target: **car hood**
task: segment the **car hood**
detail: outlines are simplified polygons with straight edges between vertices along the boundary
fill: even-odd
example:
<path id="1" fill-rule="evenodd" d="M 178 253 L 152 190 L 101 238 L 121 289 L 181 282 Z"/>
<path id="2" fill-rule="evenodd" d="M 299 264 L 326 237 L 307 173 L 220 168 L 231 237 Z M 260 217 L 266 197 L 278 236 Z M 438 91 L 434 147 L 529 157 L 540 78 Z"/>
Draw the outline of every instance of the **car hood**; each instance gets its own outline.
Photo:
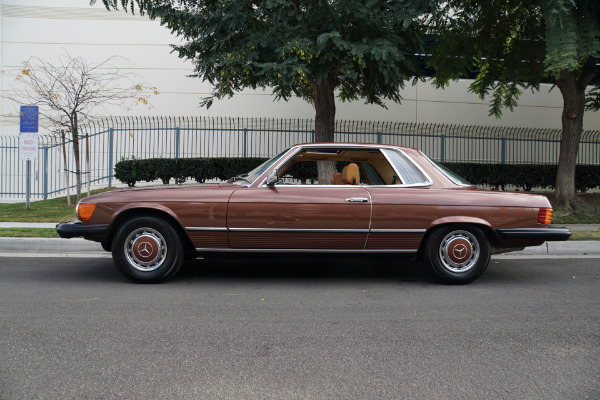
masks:
<path id="1" fill-rule="evenodd" d="M 199 184 L 177 185 L 161 185 L 132 188 L 117 189 L 96 194 L 82 199 L 81 202 L 87 202 L 96 203 L 122 201 L 131 202 L 129 201 L 178 200 L 189 199 L 190 196 L 194 197 L 202 193 L 207 193 L 217 191 L 231 191 L 241 188 L 237 185 L 228 183 L 219 183 L 217 184 Z"/>

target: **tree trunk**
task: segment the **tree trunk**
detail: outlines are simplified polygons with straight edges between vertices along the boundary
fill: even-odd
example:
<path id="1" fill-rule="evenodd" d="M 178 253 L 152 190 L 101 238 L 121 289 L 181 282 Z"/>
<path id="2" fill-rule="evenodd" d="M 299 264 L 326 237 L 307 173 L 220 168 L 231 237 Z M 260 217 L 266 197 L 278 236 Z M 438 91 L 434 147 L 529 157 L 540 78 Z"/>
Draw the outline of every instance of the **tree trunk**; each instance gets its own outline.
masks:
<path id="1" fill-rule="evenodd" d="M 65 179 L 67 198 L 67 206 L 71 206 L 70 186 L 69 177 L 69 173 L 67 161 L 66 145 L 65 134 L 64 130 L 61 130 L 61 137 L 63 154 Z"/>
<path id="2" fill-rule="evenodd" d="M 335 103 L 334 86 L 328 79 L 324 79 L 319 82 L 311 81 L 310 85 L 314 93 L 314 104 L 316 113 L 315 120 L 315 142 L 334 142 L 335 120 L 335 114 L 336 110 Z M 318 178 L 319 184 L 329 184 L 331 177 L 336 172 L 335 162 L 318 162 Z"/>
<path id="3" fill-rule="evenodd" d="M 73 140 L 73 149 L 75 165 L 76 184 L 77 202 L 81 201 L 81 181 L 80 150 L 79 135 L 75 130 L 72 134 Z"/>
<path id="4" fill-rule="evenodd" d="M 570 211 L 580 206 L 582 202 L 578 200 L 576 195 L 575 174 L 576 165 L 580 141 L 583 129 L 583 119 L 585 108 L 585 91 L 587 86 L 594 74 L 586 73 L 586 69 L 584 66 L 584 72 L 578 81 L 573 71 L 561 71 L 557 84 L 562 94 L 564 103 L 562 117 L 562 135 L 555 190 L 555 199 L 560 206 Z"/>
<path id="5" fill-rule="evenodd" d="M 78 131 L 77 117 L 77 113 L 75 111 L 72 116 L 71 125 L 72 134 L 73 138 L 73 148 L 75 163 L 76 183 L 77 199 L 78 203 L 81 199 L 81 168 L 80 145 Z"/>
<path id="6" fill-rule="evenodd" d="M 91 175 L 90 154 L 90 143 L 89 134 L 87 131 L 85 135 L 86 147 L 86 163 L 87 193 L 88 198 L 91 194 Z"/>

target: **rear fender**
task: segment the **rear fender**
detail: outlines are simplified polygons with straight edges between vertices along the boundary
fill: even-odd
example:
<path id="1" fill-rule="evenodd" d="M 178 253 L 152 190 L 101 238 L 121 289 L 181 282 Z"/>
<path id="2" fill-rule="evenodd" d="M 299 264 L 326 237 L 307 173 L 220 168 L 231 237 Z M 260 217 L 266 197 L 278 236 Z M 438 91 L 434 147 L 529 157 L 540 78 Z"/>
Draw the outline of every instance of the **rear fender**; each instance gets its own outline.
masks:
<path id="1" fill-rule="evenodd" d="M 438 226 L 450 224 L 471 224 L 483 226 L 487 227 L 491 229 L 491 226 L 489 222 L 485 220 L 479 218 L 467 216 L 452 216 L 448 217 L 441 218 L 433 221 L 429 224 L 428 231 Z"/>
<path id="2" fill-rule="evenodd" d="M 446 217 L 435 220 L 430 223 L 425 236 L 422 241 L 421 246 L 425 243 L 430 233 L 440 226 L 451 224 L 474 225 L 479 227 L 486 235 L 491 242 L 492 246 L 496 246 L 499 242 L 499 238 L 497 233 L 491 226 L 489 222 L 480 218 L 465 216 L 449 216 L 451 217 Z"/>

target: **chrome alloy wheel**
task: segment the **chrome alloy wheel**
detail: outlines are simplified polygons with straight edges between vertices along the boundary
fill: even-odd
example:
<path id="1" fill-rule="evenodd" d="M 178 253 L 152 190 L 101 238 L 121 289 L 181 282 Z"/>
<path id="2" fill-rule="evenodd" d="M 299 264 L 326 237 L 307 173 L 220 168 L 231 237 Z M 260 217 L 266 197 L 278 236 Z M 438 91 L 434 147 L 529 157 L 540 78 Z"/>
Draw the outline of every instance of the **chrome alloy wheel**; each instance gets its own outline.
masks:
<path id="1" fill-rule="evenodd" d="M 167 256 L 167 247 L 165 239 L 161 233 L 151 228 L 143 227 L 135 230 L 130 233 L 124 243 L 124 250 L 126 258 L 129 264 L 135 269 L 142 272 L 150 272 L 159 268 L 164 262 Z"/>
<path id="2" fill-rule="evenodd" d="M 480 255 L 480 250 L 479 243 L 475 236 L 470 232 L 462 230 L 449 232 L 440 243 L 439 251 L 439 255 L 442 266 L 453 273 L 466 273 L 476 265 Z"/>

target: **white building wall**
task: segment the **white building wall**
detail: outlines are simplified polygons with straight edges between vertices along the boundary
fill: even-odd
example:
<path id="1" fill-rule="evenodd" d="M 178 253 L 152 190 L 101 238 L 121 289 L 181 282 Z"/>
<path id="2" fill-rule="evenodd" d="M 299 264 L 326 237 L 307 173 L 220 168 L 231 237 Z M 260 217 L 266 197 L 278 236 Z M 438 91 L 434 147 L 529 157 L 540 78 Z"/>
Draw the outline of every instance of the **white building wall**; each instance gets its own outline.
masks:
<path id="1" fill-rule="evenodd" d="M 90 63 L 104 60 L 112 56 L 121 56 L 129 61 L 119 65 L 129 72 L 138 74 L 141 80 L 157 87 L 160 94 L 151 98 L 152 108 L 139 106 L 128 112 L 118 108 L 109 108 L 101 113 L 116 115 L 159 115 L 314 118 L 314 110 L 311 105 L 299 99 L 275 102 L 269 90 L 247 90 L 231 98 L 218 101 L 208 110 L 199 107 L 200 99 L 210 94 L 210 86 L 199 79 L 186 77 L 194 71 L 191 62 L 179 59 L 168 45 L 179 40 L 156 21 L 123 12 L 106 11 L 100 3 L 90 7 L 89 0 L 0 0 L 0 65 L 3 70 L 15 68 L 32 56 L 55 62 L 59 54 L 67 52 L 72 56 L 80 56 Z M 437 90 L 428 83 L 408 84 L 404 90 L 402 104 L 388 103 L 388 109 L 356 102 L 337 104 L 337 119 L 448 123 L 452 124 L 560 128 L 562 100 L 558 89 L 549 92 L 550 85 L 544 85 L 539 93 L 523 93 L 515 112 L 505 111 L 502 120 L 488 116 L 488 104 L 467 91 L 470 81 L 458 81 L 445 90 Z M 17 105 L 2 98 L 0 105 L 0 115 L 13 114 L 14 118 L 3 118 L 0 128 L 3 134 L 18 133 Z M 586 113 L 584 129 L 600 130 L 600 113 Z M 13 81 L 3 74 L 0 78 L 0 90 L 10 90 Z"/>

